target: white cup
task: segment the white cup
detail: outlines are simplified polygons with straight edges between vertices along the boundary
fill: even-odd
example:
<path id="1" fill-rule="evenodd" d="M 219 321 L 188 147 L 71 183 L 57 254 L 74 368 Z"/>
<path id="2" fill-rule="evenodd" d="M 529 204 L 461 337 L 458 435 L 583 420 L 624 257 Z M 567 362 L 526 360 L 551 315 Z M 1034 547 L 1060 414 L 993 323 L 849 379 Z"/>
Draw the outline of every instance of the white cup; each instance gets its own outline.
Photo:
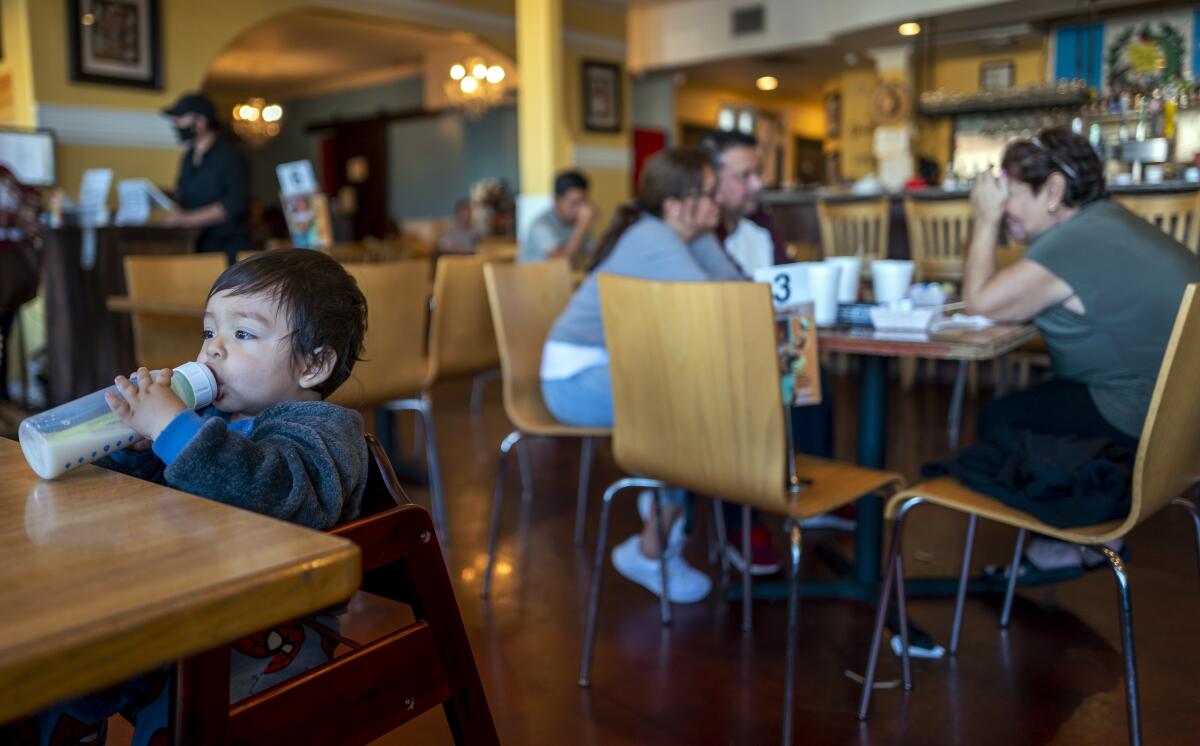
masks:
<path id="1" fill-rule="evenodd" d="M 814 312 L 814 318 L 818 326 L 830 326 L 836 323 L 837 316 L 840 267 L 836 265 L 824 263 L 812 263 L 807 267 L 808 283 L 813 302 Z"/>
<path id="2" fill-rule="evenodd" d="M 1200 168 L 1193 166 L 1186 169 L 1184 175 L 1185 180 L 1189 182 L 1200 182 Z"/>
<path id="3" fill-rule="evenodd" d="M 825 264 L 836 266 L 840 269 L 838 284 L 837 303 L 853 303 L 857 301 L 859 289 L 861 262 L 860 257 L 846 256 L 838 256 L 825 259 Z"/>
<path id="4" fill-rule="evenodd" d="M 911 285 L 915 266 L 912 260 L 877 260 L 871 263 L 872 278 L 875 303 L 887 303 L 899 300 L 905 297 Z"/>
<path id="5" fill-rule="evenodd" d="M 1146 183 L 1151 184 L 1159 184 L 1163 182 L 1165 174 L 1164 166 L 1158 164 L 1146 165 L 1143 175 Z"/>

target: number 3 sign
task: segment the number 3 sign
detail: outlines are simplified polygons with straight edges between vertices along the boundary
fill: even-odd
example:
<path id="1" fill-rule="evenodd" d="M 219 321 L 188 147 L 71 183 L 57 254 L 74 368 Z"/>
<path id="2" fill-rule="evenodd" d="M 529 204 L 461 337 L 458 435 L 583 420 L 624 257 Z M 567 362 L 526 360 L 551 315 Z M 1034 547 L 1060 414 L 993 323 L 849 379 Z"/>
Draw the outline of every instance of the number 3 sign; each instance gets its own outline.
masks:
<path id="1" fill-rule="evenodd" d="M 756 282 L 767 283 L 771 285 L 773 306 L 780 308 L 813 301 L 808 281 L 807 267 L 805 263 L 795 263 L 762 268 L 758 269 L 753 275 Z"/>

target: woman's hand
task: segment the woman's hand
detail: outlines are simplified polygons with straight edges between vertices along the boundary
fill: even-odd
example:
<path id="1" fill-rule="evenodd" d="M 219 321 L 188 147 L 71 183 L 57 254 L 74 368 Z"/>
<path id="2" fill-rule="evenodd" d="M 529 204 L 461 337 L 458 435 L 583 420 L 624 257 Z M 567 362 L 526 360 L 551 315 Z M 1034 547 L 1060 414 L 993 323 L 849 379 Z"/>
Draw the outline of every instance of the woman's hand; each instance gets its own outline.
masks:
<path id="1" fill-rule="evenodd" d="M 151 441 L 156 439 L 164 428 L 180 413 L 187 410 L 187 406 L 170 387 L 173 370 L 164 368 L 154 380 L 148 369 L 142 366 L 136 373 L 136 383 L 121 375 L 116 378 L 115 383 L 122 396 L 118 397 L 110 393 L 105 396 L 109 406 L 127 426 Z"/>
<path id="2" fill-rule="evenodd" d="M 1008 180 L 1005 176 L 996 177 L 990 173 L 984 173 L 977 177 L 970 196 L 973 214 L 976 225 L 997 226 L 1004 217 L 1007 200 L 1009 195 Z"/>

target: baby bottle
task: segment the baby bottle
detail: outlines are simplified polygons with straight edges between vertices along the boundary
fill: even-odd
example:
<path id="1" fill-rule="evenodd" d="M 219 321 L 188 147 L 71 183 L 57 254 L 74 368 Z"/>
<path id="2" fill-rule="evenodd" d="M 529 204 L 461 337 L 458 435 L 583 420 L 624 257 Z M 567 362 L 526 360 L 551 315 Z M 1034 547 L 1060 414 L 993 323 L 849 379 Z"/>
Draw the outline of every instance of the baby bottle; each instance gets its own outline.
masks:
<path id="1" fill-rule="evenodd" d="M 29 465 L 42 479 L 53 479 L 72 469 L 94 461 L 128 446 L 141 436 L 124 424 L 110 408 L 105 399 L 107 392 L 122 397 L 115 385 L 24 419 L 19 428 L 20 444 Z M 211 404 L 217 389 L 216 378 L 207 366 L 196 362 L 189 362 L 175 368 L 171 381 L 171 389 L 192 409 L 205 407 Z M 159 371 L 152 371 L 151 376 L 156 377 Z"/>

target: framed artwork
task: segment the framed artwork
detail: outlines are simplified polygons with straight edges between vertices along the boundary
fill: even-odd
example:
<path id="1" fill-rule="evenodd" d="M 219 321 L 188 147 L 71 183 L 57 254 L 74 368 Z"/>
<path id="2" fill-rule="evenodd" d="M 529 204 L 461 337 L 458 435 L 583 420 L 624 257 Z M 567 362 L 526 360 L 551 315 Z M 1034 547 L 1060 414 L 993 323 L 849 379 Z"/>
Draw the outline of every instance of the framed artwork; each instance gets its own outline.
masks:
<path id="1" fill-rule="evenodd" d="M 837 93 L 831 93 L 824 96 L 824 107 L 826 122 L 826 137 L 832 139 L 840 138 L 841 95 Z"/>
<path id="2" fill-rule="evenodd" d="M 1012 62 L 994 62 L 990 63 L 982 63 L 980 67 L 980 90 L 985 91 L 1005 90 L 1012 87 L 1014 83 L 1014 66 Z"/>
<path id="3" fill-rule="evenodd" d="M 601 132 L 619 132 L 622 124 L 621 97 L 621 70 L 617 64 L 585 60 L 582 64 L 582 91 L 583 125 L 585 130 Z"/>
<path id="4" fill-rule="evenodd" d="M 75 81 L 158 89 L 162 88 L 160 0 L 67 0 L 71 66 L 71 79 Z"/>

